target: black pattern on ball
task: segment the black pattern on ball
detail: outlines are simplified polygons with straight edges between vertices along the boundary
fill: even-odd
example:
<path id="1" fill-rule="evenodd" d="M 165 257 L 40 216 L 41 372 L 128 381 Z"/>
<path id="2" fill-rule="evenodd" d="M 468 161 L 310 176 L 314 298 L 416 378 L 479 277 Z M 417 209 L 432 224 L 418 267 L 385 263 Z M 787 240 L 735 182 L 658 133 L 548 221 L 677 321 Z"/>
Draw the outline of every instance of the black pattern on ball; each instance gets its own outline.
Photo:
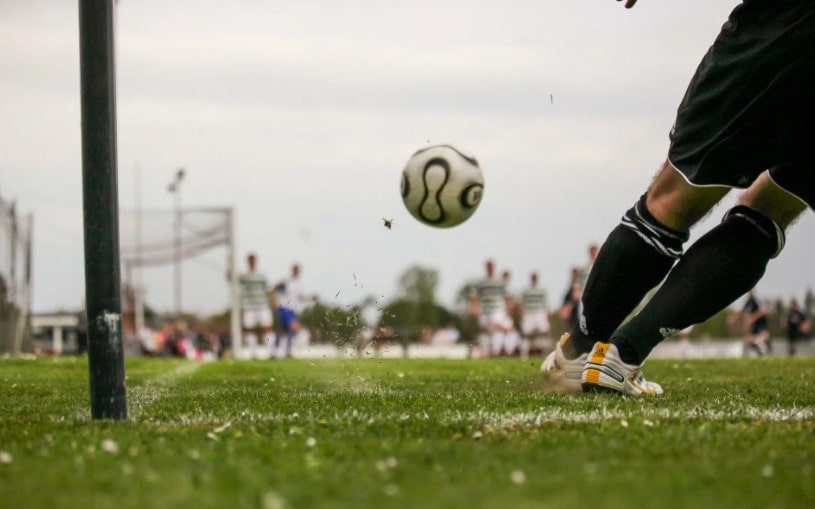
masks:
<path id="1" fill-rule="evenodd" d="M 445 159 L 436 157 L 430 160 L 426 164 L 422 172 L 424 194 L 418 209 L 419 214 L 423 220 L 431 224 L 435 224 L 442 223 L 445 219 L 446 215 L 440 196 L 444 188 L 450 177 L 450 163 Z M 428 172 L 435 167 L 441 167 L 445 173 L 443 182 L 438 187 L 433 194 L 432 198 L 440 213 L 436 219 L 429 217 L 425 211 L 426 206 L 430 205 L 427 200 L 431 197 L 430 186 L 428 182 Z"/>
<path id="2" fill-rule="evenodd" d="M 410 214 L 422 223 L 441 228 L 453 227 L 468 219 L 480 205 L 483 199 L 484 177 L 476 159 L 450 145 L 436 145 L 421 148 L 410 157 L 402 173 L 401 186 L 402 199 Z"/>
<path id="3" fill-rule="evenodd" d="M 473 183 L 463 189 L 460 195 L 460 203 L 462 207 L 468 209 L 477 207 L 480 203 L 483 190 L 483 184 L 477 183 Z"/>

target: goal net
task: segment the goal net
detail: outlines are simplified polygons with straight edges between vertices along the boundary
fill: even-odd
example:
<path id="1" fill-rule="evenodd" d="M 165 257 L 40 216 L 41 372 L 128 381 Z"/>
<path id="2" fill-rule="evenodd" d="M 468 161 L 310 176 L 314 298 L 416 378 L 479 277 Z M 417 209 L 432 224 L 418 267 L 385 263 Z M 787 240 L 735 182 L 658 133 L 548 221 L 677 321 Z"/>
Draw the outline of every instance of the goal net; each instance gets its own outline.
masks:
<path id="1" fill-rule="evenodd" d="M 233 208 L 186 208 L 178 210 L 120 210 L 120 255 L 123 268 L 123 328 L 137 333 L 145 327 L 145 308 L 161 309 L 176 313 L 219 313 L 226 309 L 230 310 L 230 334 L 234 339 L 239 333 L 237 279 L 235 267 Z"/>

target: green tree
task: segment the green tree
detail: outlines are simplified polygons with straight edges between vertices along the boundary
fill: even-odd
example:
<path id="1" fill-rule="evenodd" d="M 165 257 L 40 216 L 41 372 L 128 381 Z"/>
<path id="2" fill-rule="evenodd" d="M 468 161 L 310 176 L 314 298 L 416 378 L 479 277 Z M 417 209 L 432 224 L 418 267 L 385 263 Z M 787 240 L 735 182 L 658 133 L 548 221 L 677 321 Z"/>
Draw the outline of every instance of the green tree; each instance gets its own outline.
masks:
<path id="1" fill-rule="evenodd" d="M 402 342 L 414 342 L 420 339 L 423 329 L 434 329 L 452 323 L 457 325 L 458 319 L 448 309 L 436 302 L 435 294 L 439 279 L 437 270 L 416 265 L 408 268 L 400 276 L 398 280 L 400 292 L 399 297 L 389 302 L 382 308 L 379 323 L 380 327 L 391 327 Z"/>
<path id="2" fill-rule="evenodd" d="M 733 326 L 727 323 L 727 319 L 732 311 L 730 308 L 725 308 L 714 315 L 704 322 L 695 326 L 691 333 L 691 338 L 700 338 L 704 337 L 715 338 L 729 338 L 733 336 Z"/>
<path id="3" fill-rule="evenodd" d="M 366 325 L 361 311 L 362 309 L 358 304 L 349 308 L 344 308 L 323 304 L 318 300 L 313 304 L 306 307 L 300 315 L 300 321 L 311 333 L 313 342 L 328 342 L 343 345 L 352 341 L 360 329 Z"/>
<path id="4" fill-rule="evenodd" d="M 438 273 L 435 269 L 426 268 L 417 265 L 408 268 L 399 277 L 399 285 L 403 297 L 409 301 L 419 304 L 431 304 L 435 303 L 435 293 L 439 278 Z"/>

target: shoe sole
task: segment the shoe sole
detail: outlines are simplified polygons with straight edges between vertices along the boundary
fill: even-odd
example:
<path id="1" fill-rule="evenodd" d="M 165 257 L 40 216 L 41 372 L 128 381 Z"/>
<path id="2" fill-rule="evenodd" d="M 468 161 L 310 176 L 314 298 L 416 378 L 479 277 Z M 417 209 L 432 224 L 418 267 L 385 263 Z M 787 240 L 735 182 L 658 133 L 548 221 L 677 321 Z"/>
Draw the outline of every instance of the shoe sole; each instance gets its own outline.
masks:
<path id="1" fill-rule="evenodd" d="M 621 392 L 613 388 L 600 385 L 596 384 L 586 383 L 582 383 L 581 386 L 582 391 L 586 393 L 602 393 L 607 394 L 611 393 L 616 394 L 622 394 Z"/>

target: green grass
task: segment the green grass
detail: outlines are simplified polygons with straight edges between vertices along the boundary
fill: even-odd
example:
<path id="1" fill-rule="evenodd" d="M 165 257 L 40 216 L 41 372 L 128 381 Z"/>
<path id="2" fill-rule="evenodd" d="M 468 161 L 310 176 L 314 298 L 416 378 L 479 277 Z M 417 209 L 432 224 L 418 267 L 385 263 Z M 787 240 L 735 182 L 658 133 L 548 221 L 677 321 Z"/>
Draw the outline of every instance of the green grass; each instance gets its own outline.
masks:
<path id="1" fill-rule="evenodd" d="M 690 361 L 649 360 L 647 374 L 664 385 L 666 394 L 649 400 L 602 395 L 562 395 L 541 392 L 537 360 L 434 361 L 358 359 L 340 360 L 194 363 L 170 360 L 127 359 L 129 418 L 126 422 L 91 421 L 87 361 L 80 358 L 0 359 L 0 508 L 393 508 L 686 507 L 793 508 L 815 507 L 815 359 L 770 359 Z"/>

